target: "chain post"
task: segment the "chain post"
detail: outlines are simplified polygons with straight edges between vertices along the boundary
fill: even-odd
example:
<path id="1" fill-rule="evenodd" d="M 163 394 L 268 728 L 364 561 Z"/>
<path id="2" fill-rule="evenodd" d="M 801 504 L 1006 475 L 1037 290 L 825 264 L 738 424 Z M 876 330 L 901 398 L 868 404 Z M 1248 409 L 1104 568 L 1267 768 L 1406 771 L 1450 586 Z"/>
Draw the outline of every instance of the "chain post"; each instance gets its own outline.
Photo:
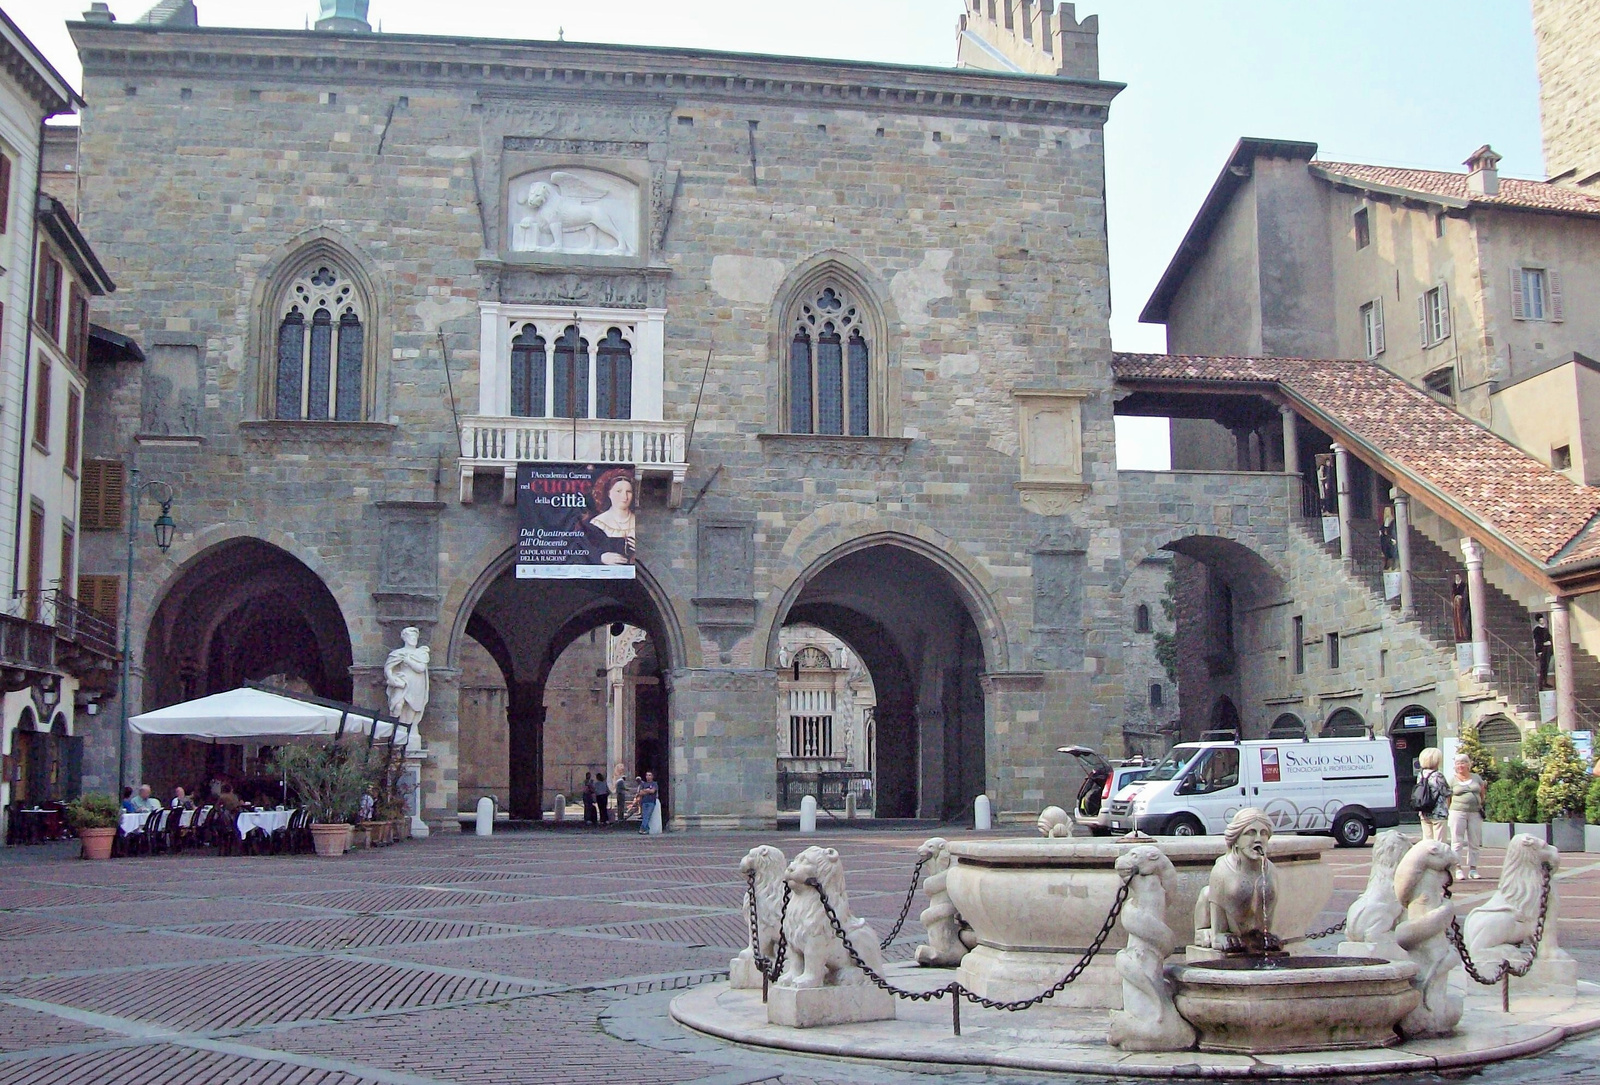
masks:
<path id="1" fill-rule="evenodd" d="M 961 1036 L 960 1006 L 962 1001 L 958 996 L 951 999 L 953 1035 Z"/>

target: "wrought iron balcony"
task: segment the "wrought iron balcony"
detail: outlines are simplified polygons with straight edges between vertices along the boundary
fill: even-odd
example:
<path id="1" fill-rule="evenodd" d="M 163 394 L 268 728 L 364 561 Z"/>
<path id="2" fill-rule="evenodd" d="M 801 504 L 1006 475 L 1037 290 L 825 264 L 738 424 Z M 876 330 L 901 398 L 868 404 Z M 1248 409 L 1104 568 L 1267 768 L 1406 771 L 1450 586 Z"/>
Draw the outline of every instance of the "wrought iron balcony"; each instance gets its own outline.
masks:
<path id="1" fill-rule="evenodd" d="M 672 422 L 622 419 L 487 417 L 464 418 L 462 428 L 460 500 L 464 504 L 473 502 L 473 478 L 480 473 L 500 474 L 503 479 L 502 502 L 514 503 L 516 466 L 522 462 L 560 462 L 633 464 L 641 476 L 668 477 L 671 486 L 670 507 L 679 507 L 686 469 L 687 424 Z"/>
<path id="2" fill-rule="evenodd" d="M 78 678 L 88 688 L 109 691 L 117 673 L 120 657 L 116 625 L 55 588 L 38 592 L 23 592 L 13 597 L 9 612 L 0 612 L 0 686 L 10 690 L 25 688 L 43 676 L 67 674 Z"/>

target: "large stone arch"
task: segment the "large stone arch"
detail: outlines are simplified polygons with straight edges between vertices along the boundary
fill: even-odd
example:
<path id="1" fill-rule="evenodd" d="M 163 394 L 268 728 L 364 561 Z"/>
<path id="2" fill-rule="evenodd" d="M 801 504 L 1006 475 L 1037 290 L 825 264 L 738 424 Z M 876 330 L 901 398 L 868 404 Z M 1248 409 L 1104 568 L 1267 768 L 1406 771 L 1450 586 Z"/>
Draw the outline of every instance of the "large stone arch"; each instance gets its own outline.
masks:
<path id="1" fill-rule="evenodd" d="M 1289 484 L 1282 475 L 1196 472 L 1120 472 L 1118 485 L 1122 546 L 1122 571 L 1111 586 L 1119 594 L 1127 577 L 1143 560 L 1183 539 L 1194 536 L 1214 537 L 1234 542 L 1258 554 L 1282 581 L 1289 579 L 1281 555 L 1286 553 L 1294 510 L 1290 503 Z"/>

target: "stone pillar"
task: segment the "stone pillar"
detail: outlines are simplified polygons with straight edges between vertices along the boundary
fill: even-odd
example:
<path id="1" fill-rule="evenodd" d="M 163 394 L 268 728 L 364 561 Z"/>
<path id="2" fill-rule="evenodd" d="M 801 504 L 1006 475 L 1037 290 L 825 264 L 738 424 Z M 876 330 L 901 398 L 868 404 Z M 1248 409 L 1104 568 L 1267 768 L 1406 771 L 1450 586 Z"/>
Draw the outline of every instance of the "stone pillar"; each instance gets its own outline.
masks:
<path id="1" fill-rule="evenodd" d="M 778 702 L 776 673 L 765 669 L 709 668 L 674 672 L 669 698 L 670 781 L 664 798 L 673 827 L 712 830 L 751 828 L 773 829 L 776 823 L 775 708 Z"/>
<path id="2" fill-rule="evenodd" d="M 1573 650 L 1570 632 L 1569 606 L 1565 599 L 1553 595 L 1550 599 L 1549 630 L 1552 640 L 1557 723 L 1560 730 L 1567 732 L 1576 731 L 1576 699 L 1573 684 Z"/>
<path id="3" fill-rule="evenodd" d="M 459 833 L 458 806 L 459 738 L 459 700 L 461 671 L 455 668 L 431 667 L 430 672 L 428 706 L 424 713 L 420 728 L 426 746 L 426 759 L 421 763 L 422 815 L 432 832 Z"/>
<path id="4" fill-rule="evenodd" d="M 1396 488 L 1391 488 L 1390 493 L 1394 508 L 1396 541 L 1400 583 L 1400 618 L 1408 620 L 1415 618 L 1413 594 L 1409 515 L 1409 496 Z"/>
<path id="5" fill-rule="evenodd" d="M 621 761 L 633 761 L 632 751 L 626 740 L 626 697 L 628 685 L 625 669 L 637 656 L 637 647 L 648 636 L 643 629 L 625 625 L 622 635 L 608 635 L 607 648 L 607 697 L 608 711 L 606 772 L 614 772 L 614 766 Z"/>
<path id="6" fill-rule="evenodd" d="M 1348 453 L 1344 446 L 1335 442 L 1331 446 L 1335 456 L 1337 503 L 1340 532 L 1339 547 L 1340 557 L 1347 566 L 1352 565 L 1354 561 L 1354 553 L 1351 527 L 1352 523 L 1352 507 Z"/>
<path id="7" fill-rule="evenodd" d="M 1483 553 L 1478 543 L 1469 537 L 1461 539 L 1461 549 L 1467 569 L 1468 592 L 1471 611 L 1471 629 L 1473 649 L 1473 675 L 1479 681 L 1488 681 L 1492 675 L 1486 620 L 1487 612 L 1486 589 L 1483 571 Z"/>
<path id="8" fill-rule="evenodd" d="M 1297 435 L 1298 427 L 1298 415 L 1291 406 L 1284 404 L 1279 406 L 1282 422 L 1284 451 L 1283 458 L 1285 474 L 1296 476 L 1300 476 L 1300 465 Z M 1297 491 L 1291 497 L 1298 503 L 1299 495 Z"/>

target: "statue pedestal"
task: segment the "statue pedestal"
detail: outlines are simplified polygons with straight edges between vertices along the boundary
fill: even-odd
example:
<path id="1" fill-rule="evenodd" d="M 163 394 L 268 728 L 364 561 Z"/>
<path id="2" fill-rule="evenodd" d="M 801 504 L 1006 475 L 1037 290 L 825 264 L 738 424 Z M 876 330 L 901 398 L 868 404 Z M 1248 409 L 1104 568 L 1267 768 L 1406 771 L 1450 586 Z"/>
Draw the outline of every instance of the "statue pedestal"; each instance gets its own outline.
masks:
<path id="1" fill-rule="evenodd" d="M 1514 1010 L 1517 998 L 1528 997 L 1554 1000 L 1562 1008 L 1571 1005 L 1577 998 L 1577 972 L 1575 960 L 1564 950 L 1558 948 L 1548 955 L 1541 953 L 1526 977 L 1510 979 L 1510 991 Z M 1556 1004 L 1549 1009 L 1557 1009 Z"/>
<path id="2" fill-rule="evenodd" d="M 763 981 L 763 976 L 759 968 L 751 957 L 742 954 L 731 959 L 729 985 L 730 989 L 761 989 Z"/>
<path id="3" fill-rule="evenodd" d="M 894 996 L 872 985 L 856 985 L 798 989 L 774 985 L 769 987 L 767 1009 L 768 1023 L 801 1029 L 832 1025 L 891 1020 L 896 1017 Z"/>

